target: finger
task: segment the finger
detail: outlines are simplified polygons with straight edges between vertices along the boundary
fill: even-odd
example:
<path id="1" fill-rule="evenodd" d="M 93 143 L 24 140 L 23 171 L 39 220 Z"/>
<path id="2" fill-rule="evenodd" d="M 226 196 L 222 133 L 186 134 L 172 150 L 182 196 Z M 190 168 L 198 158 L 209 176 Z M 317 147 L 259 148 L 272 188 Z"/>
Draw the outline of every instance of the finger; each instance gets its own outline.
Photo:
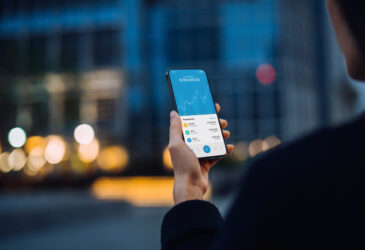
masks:
<path id="1" fill-rule="evenodd" d="M 227 155 L 230 155 L 234 150 L 234 145 L 232 144 L 228 144 L 226 145 L 227 151 Z"/>
<path id="2" fill-rule="evenodd" d="M 221 131 L 223 132 L 223 135 L 224 139 L 228 139 L 230 136 L 230 131 L 226 130 Z"/>
<path id="3" fill-rule="evenodd" d="M 209 170 L 209 169 L 222 159 L 215 159 L 211 160 L 207 160 L 207 162 L 204 162 L 204 167 Z M 234 145 L 230 144 L 228 144 L 226 145 L 227 151 L 227 156 L 229 156 L 234 150 Z"/>
<path id="4" fill-rule="evenodd" d="M 220 125 L 222 129 L 225 129 L 228 125 L 228 121 L 224 119 L 219 119 Z"/>
<path id="5" fill-rule="evenodd" d="M 171 111 L 170 114 L 170 131 L 169 144 L 171 145 L 175 145 L 182 141 L 182 134 L 181 121 L 176 111 Z"/>
<path id="6" fill-rule="evenodd" d="M 218 162 L 222 159 L 213 159 L 211 160 L 207 160 L 207 165 L 206 163 L 207 167 L 206 167 L 208 170 Z"/>
<path id="7" fill-rule="evenodd" d="M 219 113 L 221 109 L 220 105 L 217 103 L 215 103 L 216 112 Z"/>
<path id="8" fill-rule="evenodd" d="M 206 170 L 207 171 L 209 171 L 210 167 L 212 166 L 210 162 L 210 160 L 202 159 L 199 160 L 199 161 L 202 168 Z"/>

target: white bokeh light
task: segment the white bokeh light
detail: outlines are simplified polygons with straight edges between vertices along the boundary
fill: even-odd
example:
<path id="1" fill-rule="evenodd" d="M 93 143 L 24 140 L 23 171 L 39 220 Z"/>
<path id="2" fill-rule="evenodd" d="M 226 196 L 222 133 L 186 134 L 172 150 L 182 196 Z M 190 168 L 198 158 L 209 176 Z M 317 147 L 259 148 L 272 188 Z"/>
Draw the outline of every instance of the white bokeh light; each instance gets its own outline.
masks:
<path id="1" fill-rule="evenodd" d="M 21 147 L 23 146 L 26 141 L 26 135 L 25 131 L 21 128 L 19 127 L 15 127 L 9 131 L 8 138 L 9 142 L 11 146 L 16 148 Z"/>
<path id="2" fill-rule="evenodd" d="M 92 142 L 95 136 L 94 130 L 93 129 L 90 125 L 86 124 L 82 124 L 78 126 L 77 126 L 74 131 L 74 136 L 76 141 L 81 144 L 88 144 Z"/>
<path id="3" fill-rule="evenodd" d="M 60 136 L 53 135 L 48 137 L 48 140 L 44 155 L 46 161 L 50 163 L 51 164 L 56 164 L 60 163 L 63 159 L 65 155 L 66 149 L 66 145 L 64 141 Z"/>

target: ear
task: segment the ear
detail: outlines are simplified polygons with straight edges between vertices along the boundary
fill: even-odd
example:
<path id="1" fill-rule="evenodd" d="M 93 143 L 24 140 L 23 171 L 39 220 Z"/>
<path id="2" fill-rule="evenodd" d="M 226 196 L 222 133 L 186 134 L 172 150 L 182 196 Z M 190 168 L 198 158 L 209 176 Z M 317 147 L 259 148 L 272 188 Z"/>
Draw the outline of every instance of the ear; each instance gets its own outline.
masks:
<path id="1" fill-rule="evenodd" d="M 365 59 L 360 48 L 356 39 L 352 33 L 348 24 L 342 12 L 340 5 L 334 0 L 327 0 L 327 5 L 332 22 L 336 35 L 337 39 L 346 59 L 347 68 L 349 75 L 353 78 L 357 80 L 365 80 Z"/>

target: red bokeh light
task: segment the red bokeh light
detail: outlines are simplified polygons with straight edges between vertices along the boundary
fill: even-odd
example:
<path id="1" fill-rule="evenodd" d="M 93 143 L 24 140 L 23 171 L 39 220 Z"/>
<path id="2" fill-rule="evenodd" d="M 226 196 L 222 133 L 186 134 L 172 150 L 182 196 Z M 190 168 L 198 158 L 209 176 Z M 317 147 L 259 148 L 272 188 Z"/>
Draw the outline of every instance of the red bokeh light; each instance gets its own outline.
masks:
<path id="1" fill-rule="evenodd" d="M 258 81 L 264 85 L 268 85 L 273 83 L 276 77 L 276 72 L 273 66 L 267 63 L 263 64 L 262 64 L 257 68 L 256 75 Z"/>

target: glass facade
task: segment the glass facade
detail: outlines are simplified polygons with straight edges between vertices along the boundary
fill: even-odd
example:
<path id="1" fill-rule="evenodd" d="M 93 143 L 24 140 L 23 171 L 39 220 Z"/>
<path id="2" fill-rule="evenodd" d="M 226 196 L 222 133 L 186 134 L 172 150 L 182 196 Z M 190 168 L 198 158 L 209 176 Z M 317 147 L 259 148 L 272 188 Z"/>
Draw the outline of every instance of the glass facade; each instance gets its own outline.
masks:
<path id="1" fill-rule="evenodd" d="M 318 123 L 316 91 L 315 83 L 319 73 L 312 64 L 317 50 L 315 37 L 305 35 L 314 29 L 316 20 L 310 17 L 315 1 L 302 1 L 298 4 L 272 0 L 210 1 L 137 1 L 133 0 L 19 1 L 1 0 L 0 5 L 0 77 L 2 82 L 12 83 L 13 88 L 1 88 L 1 95 L 6 97 L 8 101 L 0 101 L 0 110 L 13 109 L 17 115 L 7 117 L 1 126 L 1 134 L 6 134 L 10 126 L 21 125 L 34 134 L 60 133 L 70 135 L 78 123 L 89 122 L 106 143 L 117 141 L 132 149 L 132 157 L 152 159 L 160 166 L 162 151 L 168 140 L 168 114 L 172 107 L 164 74 L 169 67 L 200 67 L 206 71 L 212 88 L 214 99 L 222 105 L 221 117 L 230 121 L 231 142 L 260 140 L 273 135 L 285 140 L 296 135 Z M 274 79 L 269 83 L 262 84 L 258 78 L 258 68 L 263 65 L 270 65 L 274 70 Z M 299 8 L 295 17 L 290 13 L 289 8 Z M 25 98 L 20 104 L 18 98 Z M 2 144 L 8 143 L 3 137 Z M 291 72 L 299 72 L 299 77 Z M 31 115 L 23 115 L 29 111 Z"/>

